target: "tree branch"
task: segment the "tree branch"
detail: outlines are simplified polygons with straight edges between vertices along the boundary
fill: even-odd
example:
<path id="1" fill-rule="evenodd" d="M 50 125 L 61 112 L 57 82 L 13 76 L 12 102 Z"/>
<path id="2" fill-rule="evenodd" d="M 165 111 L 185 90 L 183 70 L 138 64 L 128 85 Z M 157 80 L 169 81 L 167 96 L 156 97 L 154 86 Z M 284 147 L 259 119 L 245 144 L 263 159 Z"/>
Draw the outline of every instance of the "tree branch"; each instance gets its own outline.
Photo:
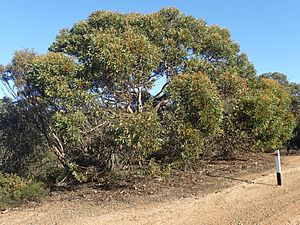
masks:
<path id="1" fill-rule="evenodd" d="M 163 100 L 159 102 L 155 107 L 156 113 L 160 108 L 161 106 L 165 105 L 168 101 L 169 100 Z"/>
<path id="2" fill-rule="evenodd" d="M 159 93 L 156 94 L 153 98 L 155 99 L 159 97 L 164 91 L 167 86 L 168 86 L 170 82 L 169 81 L 164 84 L 159 92 Z"/>
<path id="3" fill-rule="evenodd" d="M 142 87 L 140 87 L 142 86 L 138 87 L 138 111 L 140 114 L 143 110 L 142 99 Z"/>
<path id="4" fill-rule="evenodd" d="M 130 113 L 134 113 L 130 105 L 130 103 L 128 103 L 126 109 L 127 107 L 127 109 Z"/>

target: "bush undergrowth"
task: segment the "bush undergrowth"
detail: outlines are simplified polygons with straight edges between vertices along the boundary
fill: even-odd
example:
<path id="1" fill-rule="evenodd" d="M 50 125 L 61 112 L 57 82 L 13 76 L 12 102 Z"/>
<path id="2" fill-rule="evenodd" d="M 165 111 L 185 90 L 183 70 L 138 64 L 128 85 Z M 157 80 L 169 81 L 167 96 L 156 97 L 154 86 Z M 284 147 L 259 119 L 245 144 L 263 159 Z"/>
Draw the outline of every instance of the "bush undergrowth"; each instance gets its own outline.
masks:
<path id="1" fill-rule="evenodd" d="M 44 188 L 42 183 L 38 182 L 32 182 L 26 181 L 20 177 L 14 174 L 9 174 L 0 172 L 0 210 L 4 210 L 11 206 L 14 206 L 18 204 L 22 203 L 26 201 L 31 201 L 35 200 L 46 193 L 46 191 Z"/>

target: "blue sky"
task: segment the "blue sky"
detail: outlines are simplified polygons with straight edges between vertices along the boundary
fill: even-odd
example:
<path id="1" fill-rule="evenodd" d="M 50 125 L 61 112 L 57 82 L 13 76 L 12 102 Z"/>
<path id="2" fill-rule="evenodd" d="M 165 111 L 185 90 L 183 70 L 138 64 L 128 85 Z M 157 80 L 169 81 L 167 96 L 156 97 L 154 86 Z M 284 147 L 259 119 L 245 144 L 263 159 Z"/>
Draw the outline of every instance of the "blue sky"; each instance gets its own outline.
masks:
<path id="1" fill-rule="evenodd" d="M 106 10 L 124 12 L 134 12 L 149 13 L 157 11 L 163 7 L 170 6 L 174 6 L 178 8 L 187 15 L 205 19 L 209 25 L 216 24 L 226 28 L 230 30 L 233 40 L 240 44 L 241 50 L 246 53 L 257 69 L 258 74 L 277 71 L 287 74 L 290 81 L 300 83 L 300 58 L 298 54 L 300 53 L 300 1 L 296 0 L 184 0 L 134 0 L 53 0 L 49 1 L 27 0 L 7 0 L 1 2 L 0 11 L 0 25 L 1 29 L 0 50 L 0 64 L 8 64 L 11 60 L 13 53 L 17 50 L 26 48 L 33 49 L 40 53 L 45 53 L 57 35 L 59 30 L 66 27 L 70 27 L 75 23 L 86 18 L 93 12 L 97 10 Z M 0 97 L 4 94 L 0 91 Z"/>

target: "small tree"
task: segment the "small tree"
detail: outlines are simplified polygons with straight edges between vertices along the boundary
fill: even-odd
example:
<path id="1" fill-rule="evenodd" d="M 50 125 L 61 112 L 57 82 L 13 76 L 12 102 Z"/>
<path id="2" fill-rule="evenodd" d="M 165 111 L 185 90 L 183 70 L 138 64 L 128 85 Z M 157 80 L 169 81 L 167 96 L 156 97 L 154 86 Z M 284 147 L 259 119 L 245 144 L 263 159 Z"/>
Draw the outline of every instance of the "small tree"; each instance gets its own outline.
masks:
<path id="1" fill-rule="evenodd" d="M 167 143 L 166 149 L 175 149 L 172 154 L 184 156 L 182 158 L 198 158 L 201 152 L 201 139 L 218 132 L 222 117 L 223 105 L 217 90 L 214 85 L 207 76 L 201 73 L 195 73 L 193 74 L 187 74 L 178 76 L 173 78 L 168 89 L 168 94 L 171 100 L 169 111 L 173 111 L 173 113 L 169 112 L 165 112 L 165 117 L 163 118 L 167 121 L 165 124 L 169 141 Z"/>
<path id="2" fill-rule="evenodd" d="M 250 142 L 251 138 L 241 129 L 238 114 L 239 111 L 243 111 L 242 104 L 243 100 L 250 94 L 251 89 L 249 83 L 253 81 L 241 77 L 235 73 L 223 73 L 216 82 L 224 105 L 223 118 L 221 125 L 222 132 L 215 136 L 206 140 L 207 151 L 213 156 L 220 157 L 226 159 L 231 159 L 236 157 L 240 153 L 248 151 L 250 146 Z"/>
<path id="3" fill-rule="evenodd" d="M 255 146 L 270 149 L 279 148 L 291 137 L 295 124 L 295 118 L 290 111 L 291 98 L 288 91 L 282 86 L 280 84 L 273 80 L 263 78 L 258 82 L 256 87 L 249 96 L 244 99 L 242 105 L 243 110 L 239 112 L 239 120 L 241 123 L 241 129 L 248 133 L 255 141 Z"/>

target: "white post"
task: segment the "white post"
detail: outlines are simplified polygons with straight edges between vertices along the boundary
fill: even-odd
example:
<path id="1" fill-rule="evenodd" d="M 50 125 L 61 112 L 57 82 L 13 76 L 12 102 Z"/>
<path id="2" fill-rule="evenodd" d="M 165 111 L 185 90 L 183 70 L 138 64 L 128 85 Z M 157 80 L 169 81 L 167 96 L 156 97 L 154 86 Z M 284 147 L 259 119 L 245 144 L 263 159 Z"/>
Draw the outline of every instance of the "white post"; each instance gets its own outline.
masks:
<path id="1" fill-rule="evenodd" d="M 277 180 L 277 184 L 280 186 L 282 184 L 281 179 L 281 167 L 280 156 L 280 152 L 281 151 L 277 150 L 275 152 L 275 158 L 276 168 Z"/>

